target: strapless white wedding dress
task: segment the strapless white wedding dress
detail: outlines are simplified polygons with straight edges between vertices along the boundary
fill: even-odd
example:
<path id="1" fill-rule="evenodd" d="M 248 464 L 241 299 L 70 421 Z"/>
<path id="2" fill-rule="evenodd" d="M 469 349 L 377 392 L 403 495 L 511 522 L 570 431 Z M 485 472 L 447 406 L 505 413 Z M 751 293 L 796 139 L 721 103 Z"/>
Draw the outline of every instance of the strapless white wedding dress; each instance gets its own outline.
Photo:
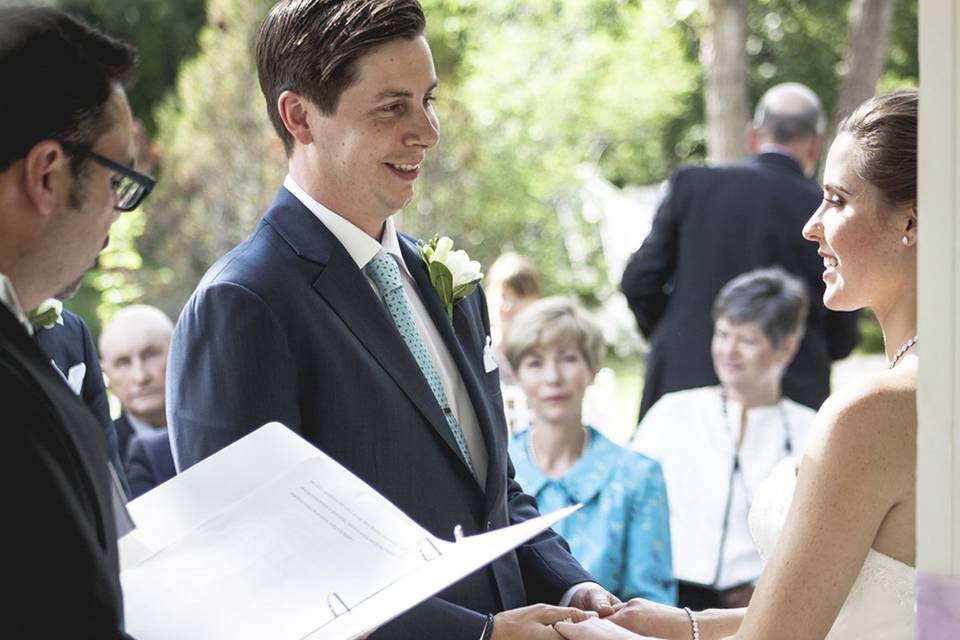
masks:
<path id="1" fill-rule="evenodd" d="M 871 549 L 857 578 L 826 639 L 831 640 L 912 640 L 914 636 L 915 569 L 895 559 Z M 760 555 L 765 559 L 769 557 L 783 528 L 796 486 L 796 460 L 791 458 L 781 462 L 758 488 L 753 501 L 749 517 L 750 529 Z"/>

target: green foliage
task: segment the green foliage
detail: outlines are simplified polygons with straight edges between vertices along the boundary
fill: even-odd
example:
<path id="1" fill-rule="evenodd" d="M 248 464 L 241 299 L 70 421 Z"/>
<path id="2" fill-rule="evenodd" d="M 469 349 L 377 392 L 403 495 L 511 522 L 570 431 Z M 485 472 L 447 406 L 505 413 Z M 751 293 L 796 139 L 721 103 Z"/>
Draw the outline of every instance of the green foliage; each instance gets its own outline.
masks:
<path id="1" fill-rule="evenodd" d="M 157 131 L 153 112 L 154 108 L 166 95 L 175 82 L 181 61 L 193 55 L 197 49 L 196 34 L 207 19 L 203 1 L 197 0 L 58 0 L 53 3 L 117 38 L 134 43 L 138 52 L 138 81 L 129 94 L 132 109 L 143 122 L 148 133 L 152 135 Z"/>
<path id="2" fill-rule="evenodd" d="M 200 53 L 181 67 L 175 94 L 156 111 L 163 168 L 157 188 L 143 206 L 148 224 L 138 243 L 144 257 L 145 292 L 149 300 L 174 315 L 211 263 L 252 231 L 281 181 L 285 167 L 285 155 L 268 122 L 252 55 L 255 29 L 273 2 L 269 0 L 210 0 L 211 22 L 199 33 Z"/>
<path id="3" fill-rule="evenodd" d="M 649 184 L 664 179 L 677 164 L 702 160 L 704 153 L 703 76 L 698 60 L 703 21 L 698 0 L 422 0 L 441 88 L 438 109 L 442 132 L 441 144 L 429 154 L 416 199 L 398 218 L 401 230 L 423 238 L 446 233 L 485 266 L 508 249 L 530 255 L 544 275 L 546 292 L 576 292 L 590 304 L 612 295 L 594 222 L 583 218 L 577 167 L 593 163 L 614 185 Z M 137 44 L 141 52 L 141 81 L 131 97 L 137 114 L 155 124 L 162 163 L 160 184 L 141 212 L 125 215 L 114 229 L 110 251 L 101 260 L 102 269 L 86 280 L 103 291 L 103 312 L 142 297 L 174 314 L 212 262 L 252 230 L 278 186 L 286 167 L 283 151 L 267 120 L 253 62 L 253 33 L 273 0 L 208 0 L 207 23 L 196 39 L 196 27 L 205 15 L 200 0 L 55 0 L 59 5 L 77 8 L 94 23 Z M 831 0 L 751 0 L 748 18 L 752 99 L 775 83 L 792 80 L 808 83 L 831 107 L 845 47 L 848 2 Z M 882 88 L 917 82 L 917 0 L 897 0 L 888 69 Z M 175 95 L 168 96 L 177 69 Z M 85 290 L 76 304 L 88 304 Z"/>
<path id="4" fill-rule="evenodd" d="M 474 257 L 488 266 L 504 250 L 513 249 L 530 256 L 539 265 L 549 291 L 579 291 L 594 298 L 609 295 L 595 228 L 578 215 L 576 167 L 584 162 L 598 162 L 616 181 L 653 181 L 665 175 L 663 129 L 687 106 L 687 97 L 696 85 L 697 67 L 683 56 L 682 33 L 671 13 L 673 2 L 632 3 L 591 0 L 534 3 L 506 0 L 481 2 L 425 2 L 439 69 L 448 69 L 450 77 L 442 77 L 442 95 L 438 107 L 444 138 L 430 156 L 418 198 L 401 217 L 403 229 L 418 236 L 449 233 Z M 570 252 L 571 234 L 584 237 L 586 246 Z"/>
<path id="5" fill-rule="evenodd" d="M 914 87 L 918 86 L 919 72 L 918 45 L 918 11 L 917 0 L 896 0 L 892 28 L 890 49 L 888 57 L 886 71 L 881 79 L 879 91 L 883 92 L 907 86 Z"/>

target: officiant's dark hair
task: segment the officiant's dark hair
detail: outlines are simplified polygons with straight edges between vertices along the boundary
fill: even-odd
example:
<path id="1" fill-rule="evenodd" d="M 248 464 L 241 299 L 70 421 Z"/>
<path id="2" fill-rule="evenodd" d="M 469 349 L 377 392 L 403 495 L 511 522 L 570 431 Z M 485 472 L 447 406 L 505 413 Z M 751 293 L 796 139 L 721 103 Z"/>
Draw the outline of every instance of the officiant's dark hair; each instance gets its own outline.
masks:
<path id="1" fill-rule="evenodd" d="M 81 21 L 59 10 L 43 7 L 1 7 L 0 12 L 0 81 L 4 94 L 0 101 L 0 171 L 4 171 L 14 162 L 25 157 L 38 142 L 51 139 L 80 146 L 90 146 L 114 125 L 113 118 L 107 106 L 115 85 L 126 86 L 133 80 L 136 61 L 135 51 L 131 46 L 100 33 Z M 87 159 L 82 154 L 72 154 L 70 166 L 74 174 L 80 174 Z"/>
<path id="2" fill-rule="evenodd" d="M 859 177 L 877 188 L 889 204 L 903 204 L 917 201 L 917 139 L 919 92 L 915 89 L 902 89 L 871 98 L 861 105 L 840 124 L 837 134 L 848 133 L 853 137 L 855 144 L 856 172 Z"/>
<path id="3" fill-rule="evenodd" d="M 418 0 L 280 0 L 267 14 L 257 33 L 256 54 L 260 86 L 267 103 L 268 115 L 288 154 L 292 152 L 293 138 L 282 122 L 277 105 L 280 94 L 288 90 L 298 93 L 310 100 L 323 113 L 329 115 L 335 112 L 342 92 L 356 81 L 356 62 L 373 48 L 399 38 L 412 39 L 424 33 L 425 17 Z"/>

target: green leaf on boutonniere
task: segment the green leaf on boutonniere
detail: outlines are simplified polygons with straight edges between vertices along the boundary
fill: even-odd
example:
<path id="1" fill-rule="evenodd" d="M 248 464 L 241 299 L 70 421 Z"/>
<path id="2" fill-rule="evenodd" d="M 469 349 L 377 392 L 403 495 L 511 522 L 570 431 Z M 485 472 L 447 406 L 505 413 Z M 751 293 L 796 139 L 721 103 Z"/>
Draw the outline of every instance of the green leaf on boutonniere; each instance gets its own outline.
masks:
<path id="1" fill-rule="evenodd" d="M 62 302 L 55 298 L 50 298 L 41 303 L 38 307 L 27 313 L 27 319 L 35 331 L 41 329 L 50 329 L 56 324 L 63 324 L 62 316 L 63 306 Z"/>
<path id="2" fill-rule="evenodd" d="M 453 291 L 453 276 L 447 266 L 440 262 L 429 262 L 429 270 L 431 283 L 438 294 L 448 316 L 452 323 L 453 302 L 454 298 Z"/>
<path id="3" fill-rule="evenodd" d="M 426 243 L 421 242 L 419 246 L 421 257 L 427 265 L 431 282 L 452 324 L 453 318 L 453 310 L 455 303 L 470 295 L 477 287 L 483 276 L 478 262 L 471 260 L 464 250 L 453 250 L 453 241 L 448 237 L 435 236 Z"/>

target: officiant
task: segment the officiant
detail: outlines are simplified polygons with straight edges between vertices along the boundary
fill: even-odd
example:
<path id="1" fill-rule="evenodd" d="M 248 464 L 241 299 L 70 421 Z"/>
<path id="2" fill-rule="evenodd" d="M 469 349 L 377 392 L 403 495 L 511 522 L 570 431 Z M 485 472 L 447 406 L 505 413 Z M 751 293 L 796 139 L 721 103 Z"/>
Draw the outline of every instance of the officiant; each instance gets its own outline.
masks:
<path id="1" fill-rule="evenodd" d="M 667 394 L 654 404 L 641 423 L 632 446 L 660 462 L 667 486 L 674 571 L 679 587 L 679 605 L 694 609 L 746 607 L 763 566 L 749 531 L 748 514 L 754 492 L 778 462 L 788 456 L 802 457 L 814 411 L 781 395 L 782 376 L 794 356 L 801 338 L 809 301 L 805 284 L 779 267 L 747 272 L 729 282 L 718 294 L 713 307 L 714 326 L 710 352 L 720 384 Z"/>
<path id="2" fill-rule="evenodd" d="M 124 499 L 111 477 L 104 430 L 34 341 L 25 312 L 72 285 L 94 262 L 120 212 L 134 210 L 153 187 L 153 179 L 133 169 L 132 116 L 125 89 L 135 70 L 134 49 L 57 10 L 38 7 L 0 7 L 0 81 L 4 90 L 0 121 L 0 398 L 3 438 L 0 490 L 4 521 L 0 558 L 3 597 L 0 638 L 129 638 L 124 632 L 117 540 Z"/>

